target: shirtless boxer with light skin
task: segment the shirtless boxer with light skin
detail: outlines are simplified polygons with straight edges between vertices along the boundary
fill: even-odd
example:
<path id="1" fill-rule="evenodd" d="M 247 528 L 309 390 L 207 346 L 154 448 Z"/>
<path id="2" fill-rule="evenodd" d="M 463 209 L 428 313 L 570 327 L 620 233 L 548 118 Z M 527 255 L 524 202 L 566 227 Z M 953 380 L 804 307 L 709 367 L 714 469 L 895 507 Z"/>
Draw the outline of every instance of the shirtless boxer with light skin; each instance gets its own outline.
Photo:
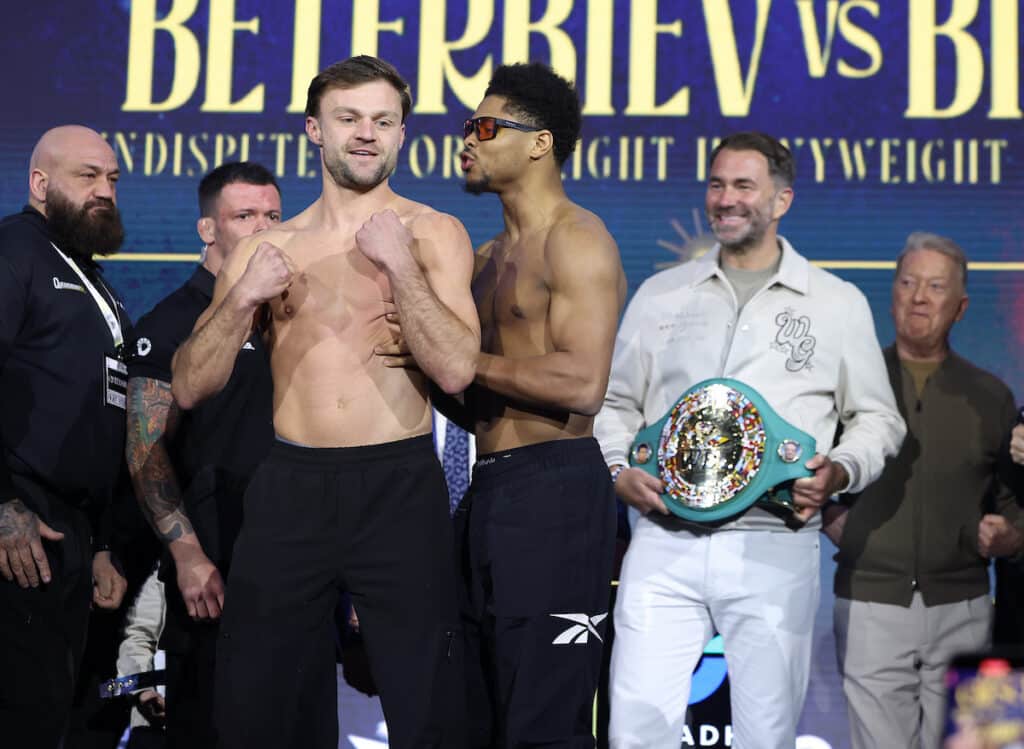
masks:
<path id="1" fill-rule="evenodd" d="M 279 439 L 251 483 L 229 584 L 217 664 L 218 717 L 225 746 L 335 747 L 337 733 L 332 615 L 340 586 L 348 590 L 357 610 L 393 746 L 452 746 L 450 697 L 461 692 L 453 655 L 457 648 L 447 491 L 432 445 L 428 379 L 448 394 L 462 391 L 474 377 L 480 328 L 470 290 L 473 258 L 468 236 L 459 221 L 395 194 L 388 183 L 403 142 L 410 103 L 408 87 L 391 65 L 366 55 L 329 66 L 310 84 L 305 133 L 321 151 L 323 195 L 298 216 L 240 245 L 219 274 L 213 302 L 174 359 L 173 394 L 184 409 L 218 391 L 228 379 L 237 352 L 258 322 L 266 326 L 274 384 L 274 426 Z M 419 369 L 387 367 L 379 348 L 396 341 L 400 316 L 401 334 Z"/>

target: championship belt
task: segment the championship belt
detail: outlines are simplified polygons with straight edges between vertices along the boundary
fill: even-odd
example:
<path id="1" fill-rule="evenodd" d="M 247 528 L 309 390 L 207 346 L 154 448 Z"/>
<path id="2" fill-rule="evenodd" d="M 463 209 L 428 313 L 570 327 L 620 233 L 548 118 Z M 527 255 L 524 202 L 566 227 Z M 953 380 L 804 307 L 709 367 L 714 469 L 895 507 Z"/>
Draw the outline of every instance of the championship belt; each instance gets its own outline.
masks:
<path id="1" fill-rule="evenodd" d="M 663 481 L 667 490 L 661 497 L 670 511 L 686 520 L 711 522 L 737 515 L 756 503 L 780 506 L 795 511 L 789 487 L 794 479 L 814 475 L 803 464 L 816 452 L 815 438 L 784 421 L 752 387 L 733 379 L 717 378 L 700 382 L 686 392 L 662 419 L 639 432 L 630 452 L 630 465 L 641 469 Z"/>

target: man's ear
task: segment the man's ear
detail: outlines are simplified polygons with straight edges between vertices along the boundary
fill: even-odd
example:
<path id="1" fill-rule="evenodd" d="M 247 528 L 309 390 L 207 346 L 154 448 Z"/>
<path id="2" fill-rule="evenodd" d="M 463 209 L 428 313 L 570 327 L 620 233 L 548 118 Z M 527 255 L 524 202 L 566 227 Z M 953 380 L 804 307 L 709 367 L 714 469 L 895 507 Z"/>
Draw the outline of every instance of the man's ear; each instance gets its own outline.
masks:
<path id="1" fill-rule="evenodd" d="M 30 196 L 36 201 L 40 203 L 45 203 L 48 185 L 48 175 L 38 167 L 31 170 L 29 177 L 29 188 Z"/>
<path id="2" fill-rule="evenodd" d="M 964 316 L 966 312 L 969 305 L 969 298 L 965 292 L 959 304 L 957 312 L 954 319 L 954 322 L 959 322 Z"/>
<path id="3" fill-rule="evenodd" d="M 554 145 L 552 133 L 548 130 L 541 130 L 533 134 L 532 145 L 530 151 L 530 158 L 534 160 L 539 160 L 552 151 Z"/>
<path id="4" fill-rule="evenodd" d="M 785 187 L 777 192 L 774 198 L 773 213 L 772 218 L 776 220 L 782 218 L 788 211 L 793 201 L 794 193 L 792 187 Z"/>
<path id="5" fill-rule="evenodd" d="M 215 240 L 214 227 L 214 220 L 209 217 L 200 217 L 197 222 L 197 232 L 204 244 L 209 245 L 213 244 Z"/>
<path id="6" fill-rule="evenodd" d="M 305 128 L 307 136 L 314 145 L 320 147 L 322 146 L 322 136 L 319 123 L 316 117 L 306 116 Z"/>

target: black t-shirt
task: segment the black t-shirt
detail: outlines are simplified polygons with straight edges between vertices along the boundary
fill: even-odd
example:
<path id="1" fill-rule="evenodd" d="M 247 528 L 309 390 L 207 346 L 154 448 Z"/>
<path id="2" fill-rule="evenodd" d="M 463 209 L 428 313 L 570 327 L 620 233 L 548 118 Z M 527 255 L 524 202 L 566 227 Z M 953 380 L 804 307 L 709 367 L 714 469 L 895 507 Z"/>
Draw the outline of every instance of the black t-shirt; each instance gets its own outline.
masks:
<path id="1" fill-rule="evenodd" d="M 109 501 L 124 463 L 125 409 L 108 403 L 108 357 L 116 357 L 113 335 L 99 307 L 77 273 L 55 249 L 43 215 L 28 206 L 23 211 L 0 220 L 0 441 L 4 458 L 0 472 L 0 501 L 20 495 L 11 484 L 10 473 L 29 477 L 77 506 L 101 507 Z M 130 321 L 114 290 L 103 280 L 101 267 L 90 260 L 72 258 L 118 318 L 126 340 L 130 335 Z"/>
<path id="2" fill-rule="evenodd" d="M 273 440 L 273 391 L 268 353 L 259 334 L 253 334 L 238 353 L 232 375 L 222 391 L 193 409 L 182 412 L 182 419 L 168 447 L 187 511 L 208 556 L 215 562 L 224 561 L 237 530 L 242 494 L 250 476 L 265 456 Z M 159 303 L 137 323 L 129 349 L 128 378 L 149 378 L 169 383 L 171 379 L 171 360 L 175 351 L 191 334 L 196 321 L 212 300 L 215 277 L 200 265 L 187 282 Z"/>

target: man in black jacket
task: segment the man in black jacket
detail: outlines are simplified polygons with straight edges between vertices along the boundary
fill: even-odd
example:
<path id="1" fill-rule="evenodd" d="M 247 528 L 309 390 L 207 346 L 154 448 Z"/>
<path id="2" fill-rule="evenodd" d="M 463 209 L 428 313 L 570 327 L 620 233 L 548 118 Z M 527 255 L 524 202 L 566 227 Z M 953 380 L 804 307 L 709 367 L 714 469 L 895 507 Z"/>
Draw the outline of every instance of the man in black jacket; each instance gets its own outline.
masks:
<path id="1" fill-rule="evenodd" d="M 117 161 L 112 150 L 96 132 L 79 126 L 62 126 L 44 133 L 30 156 L 29 206 L 0 222 L 0 508 L 0 682 L 0 740 L 6 746 L 57 747 L 65 730 L 91 604 L 116 610 L 124 593 L 125 581 L 113 565 L 101 518 L 108 508 L 124 463 L 126 371 L 122 348 L 129 323 L 122 304 L 91 257 L 116 252 L 124 237 L 116 205 Z"/>
<path id="2" fill-rule="evenodd" d="M 247 481 L 272 443 L 272 384 L 268 359 L 259 332 L 244 343 L 228 385 L 215 397 L 188 412 L 180 409 L 171 395 L 171 359 L 178 346 L 189 337 L 197 319 L 210 303 L 217 273 L 240 239 L 275 225 L 281 220 L 281 196 L 273 175 L 259 163 L 231 162 L 217 167 L 200 181 L 198 233 L 205 246 L 202 261 L 188 281 L 140 319 L 130 351 L 128 397 L 128 460 L 138 498 L 149 521 L 168 550 L 160 569 L 167 597 L 166 625 L 161 643 L 167 654 L 167 746 L 200 749 L 217 745 L 212 713 L 214 655 L 231 551 L 240 526 L 242 498 Z"/>
<path id="3" fill-rule="evenodd" d="M 981 650 L 989 645 L 992 614 L 988 574 L 989 559 L 1017 554 L 1024 544 L 1006 446 L 1016 413 L 1013 396 L 1004 383 L 950 351 L 949 332 L 967 309 L 966 259 L 962 250 L 948 238 L 919 232 L 910 235 L 899 259 L 891 299 L 897 342 L 884 352 L 891 382 L 908 434 L 897 457 L 888 460 L 879 481 L 824 511 L 825 531 L 838 546 L 834 619 L 838 659 L 849 706 L 852 743 L 858 749 L 877 747 L 936 747 L 940 742 L 945 706 L 944 673 L 952 654 Z"/>

